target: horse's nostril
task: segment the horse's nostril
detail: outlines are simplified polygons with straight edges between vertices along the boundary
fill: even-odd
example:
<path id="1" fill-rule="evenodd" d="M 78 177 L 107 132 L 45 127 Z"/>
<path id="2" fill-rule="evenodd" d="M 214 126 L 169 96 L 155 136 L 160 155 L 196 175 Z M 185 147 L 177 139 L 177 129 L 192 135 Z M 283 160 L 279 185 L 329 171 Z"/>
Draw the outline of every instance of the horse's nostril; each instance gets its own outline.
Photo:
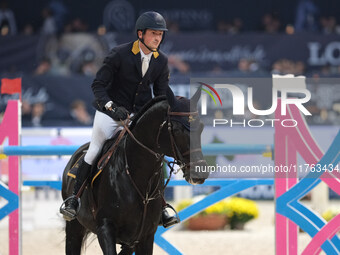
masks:
<path id="1" fill-rule="evenodd" d="M 196 183 L 203 181 L 202 184 L 207 177 L 208 179 L 209 174 L 209 170 L 207 164 L 205 160 L 199 160 L 197 161 L 192 163 L 190 169 L 190 177 L 195 180 Z"/>

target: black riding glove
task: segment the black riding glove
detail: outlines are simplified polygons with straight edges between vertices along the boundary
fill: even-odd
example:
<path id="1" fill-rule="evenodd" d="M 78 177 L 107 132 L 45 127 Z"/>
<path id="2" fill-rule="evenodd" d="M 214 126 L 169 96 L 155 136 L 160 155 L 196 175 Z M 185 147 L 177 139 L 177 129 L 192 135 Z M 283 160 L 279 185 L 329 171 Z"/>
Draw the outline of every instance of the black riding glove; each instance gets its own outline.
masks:
<path id="1" fill-rule="evenodd" d="M 105 107 L 108 112 L 108 113 L 115 121 L 124 120 L 128 117 L 129 113 L 123 106 L 119 107 L 116 105 L 111 101 L 105 105 Z"/>
<path id="2" fill-rule="evenodd" d="M 115 121 L 124 120 L 128 117 L 129 113 L 124 107 L 116 107 L 112 108 L 112 110 L 109 110 L 109 114 Z"/>

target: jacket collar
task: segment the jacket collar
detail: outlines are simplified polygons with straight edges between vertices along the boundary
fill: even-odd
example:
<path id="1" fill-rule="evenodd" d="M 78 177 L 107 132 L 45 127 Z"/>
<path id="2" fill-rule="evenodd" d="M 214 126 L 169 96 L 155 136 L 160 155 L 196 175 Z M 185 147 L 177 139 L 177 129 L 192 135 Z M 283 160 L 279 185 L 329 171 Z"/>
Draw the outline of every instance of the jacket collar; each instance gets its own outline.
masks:
<path id="1" fill-rule="evenodd" d="M 136 55 L 140 52 L 140 49 L 138 44 L 139 40 L 136 40 L 133 44 L 131 51 Z M 153 55 L 155 59 L 159 56 L 159 54 L 156 50 L 156 52 L 153 52 Z"/>

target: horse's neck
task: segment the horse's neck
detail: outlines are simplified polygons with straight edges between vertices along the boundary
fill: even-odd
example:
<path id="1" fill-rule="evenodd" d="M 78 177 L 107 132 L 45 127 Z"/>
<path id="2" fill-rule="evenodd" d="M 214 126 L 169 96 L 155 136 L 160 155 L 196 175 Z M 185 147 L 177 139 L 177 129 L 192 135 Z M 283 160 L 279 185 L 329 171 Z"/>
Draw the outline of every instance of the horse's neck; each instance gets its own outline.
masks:
<path id="1" fill-rule="evenodd" d="M 160 127 L 162 123 L 165 119 L 167 108 L 165 102 L 161 103 L 158 103 L 149 109 L 140 119 L 137 123 L 132 132 L 137 139 L 144 145 L 153 150 L 157 150 L 157 137 Z"/>
<path id="2" fill-rule="evenodd" d="M 132 132 L 136 138 L 139 142 L 153 151 L 156 152 L 158 151 L 157 142 L 157 137 L 160 126 L 164 120 L 164 117 L 166 113 L 166 108 L 163 104 L 156 106 L 150 108 L 141 118 L 133 129 Z M 127 143 L 126 152 L 130 159 L 128 159 L 132 174 L 137 178 L 145 179 L 150 177 L 153 173 L 159 169 L 160 163 L 155 156 L 155 155 L 135 142 L 130 136 Z"/>

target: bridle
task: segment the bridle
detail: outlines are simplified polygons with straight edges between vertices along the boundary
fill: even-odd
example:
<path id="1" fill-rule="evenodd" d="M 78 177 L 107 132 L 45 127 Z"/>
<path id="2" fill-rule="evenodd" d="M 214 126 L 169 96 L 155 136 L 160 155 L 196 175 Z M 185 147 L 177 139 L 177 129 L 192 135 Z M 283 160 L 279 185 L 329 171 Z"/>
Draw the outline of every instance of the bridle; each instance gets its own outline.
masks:
<path id="1" fill-rule="evenodd" d="M 171 121 L 171 116 L 176 116 L 192 118 L 198 116 L 198 111 L 192 112 L 174 112 L 170 111 L 170 105 L 168 108 L 167 114 L 167 118 L 160 126 L 158 130 L 156 144 L 157 142 L 157 147 L 160 148 L 159 139 L 160 134 L 162 129 L 167 123 L 167 128 L 170 139 L 171 148 L 174 156 L 174 161 L 170 162 L 167 162 L 167 163 L 172 171 L 173 171 L 173 167 L 170 166 L 169 163 L 176 164 L 180 166 L 177 172 L 191 166 L 194 162 L 184 163 L 184 156 L 190 155 L 191 153 L 198 152 L 202 152 L 201 148 L 189 149 L 189 150 L 182 153 L 180 151 L 175 141 L 174 135 L 173 132 L 173 125 Z M 194 163 L 199 163 L 204 160 L 200 160 Z M 184 178 L 186 174 L 185 171 L 183 171 L 184 176 Z M 170 174 L 172 173 L 171 171 Z"/>
<path id="2" fill-rule="evenodd" d="M 156 152 L 140 142 L 133 134 L 129 128 L 128 125 L 131 120 L 129 118 L 125 121 L 121 121 L 124 129 L 135 142 L 151 154 L 155 156 L 156 160 L 161 162 L 159 169 L 154 174 L 149 180 L 147 188 L 144 196 L 142 192 L 138 187 L 132 177 L 130 173 L 125 149 L 126 147 L 127 136 L 125 136 L 124 145 L 125 167 L 126 172 L 129 178 L 138 194 L 141 198 L 144 206 L 143 215 L 141 226 L 139 233 L 136 239 L 133 243 L 125 245 L 132 247 L 138 243 L 141 237 L 144 228 L 148 203 L 153 200 L 158 199 L 161 195 L 161 191 L 159 188 L 159 184 L 162 177 L 163 177 L 162 172 L 164 161 L 169 166 L 170 170 L 170 174 L 167 180 L 162 189 L 164 190 L 169 182 L 171 178 L 173 172 L 175 172 L 174 167 L 175 163 L 181 167 L 176 171 L 176 173 L 180 170 L 189 167 L 194 164 L 198 164 L 205 161 L 203 160 L 199 160 L 195 162 L 184 163 L 184 157 L 194 152 L 201 152 L 201 148 L 197 148 L 181 153 L 176 143 L 173 133 L 173 126 L 171 122 L 171 116 L 191 117 L 198 116 L 198 112 L 174 112 L 170 111 L 170 105 L 167 111 L 167 117 L 165 121 L 159 126 L 156 140 L 157 148 L 160 148 L 159 139 L 160 134 L 167 122 L 167 129 L 169 134 L 171 147 L 174 157 L 174 161 L 170 162 L 164 158 L 164 154 L 160 154 Z M 152 190 L 151 189 L 152 182 L 157 175 L 159 179 L 158 179 L 156 187 Z M 184 177 L 187 174 L 183 171 Z"/>
<path id="3" fill-rule="evenodd" d="M 178 147 L 173 134 L 173 126 L 171 122 L 171 116 L 189 117 L 193 117 L 198 116 L 198 111 L 192 112 L 172 112 L 169 105 L 167 112 L 167 117 L 165 121 L 159 126 L 156 139 L 157 148 L 160 148 L 159 140 L 160 134 L 165 125 L 167 124 L 167 128 L 170 139 L 171 148 L 175 160 L 170 162 L 164 159 L 164 154 L 160 154 L 154 151 L 143 144 L 136 138 L 128 127 L 127 121 L 122 121 L 124 128 L 135 142 L 146 150 L 150 153 L 155 156 L 157 160 L 164 160 L 168 165 L 171 170 L 170 174 L 174 173 L 173 165 L 176 164 L 180 166 L 180 167 L 176 172 L 192 165 L 195 163 L 200 163 L 205 160 L 201 160 L 194 162 L 184 163 L 184 156 L 190 155 L 191 153 L 198 152 L 202 152 L 201 148 L 195 148 L 181 153 Z M 185 178 L 185 173 L 183 170 L 184 176 Z"/>

